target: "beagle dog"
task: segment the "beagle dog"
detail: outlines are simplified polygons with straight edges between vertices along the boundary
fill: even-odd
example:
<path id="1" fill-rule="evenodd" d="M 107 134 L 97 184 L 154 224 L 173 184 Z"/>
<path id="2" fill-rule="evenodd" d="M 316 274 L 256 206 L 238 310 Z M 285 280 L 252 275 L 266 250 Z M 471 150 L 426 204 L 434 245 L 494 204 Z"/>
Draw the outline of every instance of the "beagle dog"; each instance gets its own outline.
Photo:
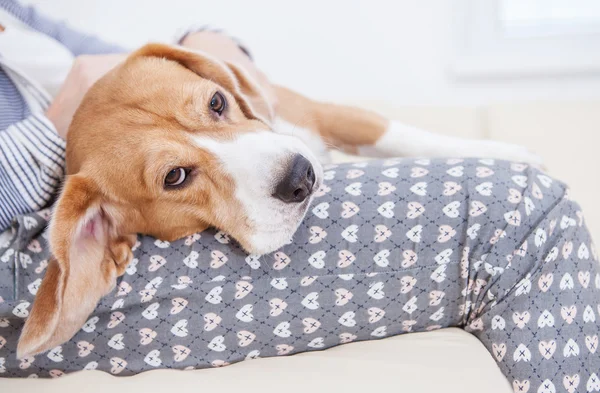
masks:
<path id="1" fill-rule="evenodd" d="M 291 239 L 323 181 L 322 163 L 330 146 L 356 154 L 380 157 L 405 156 L 479 156 L 540 164 L 539 158 L 521 147 L 497 142 L 468 140 L 434 134 L 386 119 L 378 114 L 356 108 L 314 101 L 283 87 L 271 84 L 240 47 L 224 36 L 208 34 L 194 43 L 194 50 L 159 44 L 149 44 L 138 50 L 92 86 L 75 115 L 69 130 L 67 144 L 67 176 L 49 225 L 49 240 L 52 256 L 19 341 L 17 357 L 21 358 L 43 352 L 68 340 L 81 328 L 101 297 L 111 291 L 131 260 L 137 233 L 172 241 L 214 226 L 227 232 L 249 253 L 258 255 L 275 251 Z"/>

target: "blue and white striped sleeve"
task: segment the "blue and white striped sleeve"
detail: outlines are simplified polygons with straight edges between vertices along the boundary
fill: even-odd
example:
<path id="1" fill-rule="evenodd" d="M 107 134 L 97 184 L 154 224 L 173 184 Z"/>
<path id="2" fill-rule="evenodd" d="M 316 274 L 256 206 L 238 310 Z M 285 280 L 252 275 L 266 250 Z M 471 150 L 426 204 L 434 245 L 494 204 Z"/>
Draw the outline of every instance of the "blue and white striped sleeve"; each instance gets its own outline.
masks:
<path id="1" fill-rule="evenodd" d="M 47 205 L 53 197 L 62 180 L 65 169 L 65 141 L 57 134 L 53 124 L 42 114 L 38 113 L 29 116 L 23 120 L 15 123 L 0 131 L 0 232 L 8 228 L 13 218 L 18 215 L 39 210 Z"/>
<path id="2" fill-rule="evenodd" d="M 69 27 L 63 22 L 54 21 L 44 16 L 32 7 L 24 6 L 14 0 L 0 0 L 0 7 L 30 27 L 40 32 L 53 38 L 61 43 L 66 47 L 76 56 L 87 54 L 99 54 L 122 53 L 127 52 L 127 50 L 117 45 L 105 42 L 91 35 L 84 34 Z"/>

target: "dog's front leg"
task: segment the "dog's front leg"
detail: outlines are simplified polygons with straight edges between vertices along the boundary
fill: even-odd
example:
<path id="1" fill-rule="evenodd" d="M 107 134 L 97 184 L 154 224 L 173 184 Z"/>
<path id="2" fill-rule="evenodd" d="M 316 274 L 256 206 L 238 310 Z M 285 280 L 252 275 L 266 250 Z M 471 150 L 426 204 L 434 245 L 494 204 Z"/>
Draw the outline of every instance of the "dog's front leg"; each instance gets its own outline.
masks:
<path id="1" fill-rule="evenodd" d="M 291 124 L 309 129 L 317 133 L 330 146 L 350 153 L 373 157 L 469 157 L 502 159 L 511 161 L 524 162 L 537 166 L 541 166 L 541 159 L 524 147 L 507 143 L 484 140 L 467 139 L 442 135 L 426 131 L 395 121 L 391 121 L 376 113 L 355 107 L 313 101 L 291 90 L 276 85 L 276 90 L 279 103 L 278 115 Z"/>
<path id="2" fill-rule="evenodd" d="M 532 153 L 525 147 L 508 143 L 486 140 L 470 139 L 448 136 L 430 132 L 397 122 L 391 120 L 384 133 L 372 144 L 357 146 L 358 154 L 374 157 L 470 157 L 503 159 L 512 161 L 525 162 L 539 167 L 543 163 L 540 157 Z"/>
<path id="3" fill-rule="evenodd" d="M 113 261 L 116 268 L 116 276 L 118 277 L 124 274 L 129 264 L 133 258 L 133 254 L 132 249 L 137 241 L 137 235 L 124 235 L 117 238 L 117 239 L 111 242 L 110 252 L 111 252 L 110 256 Z"/>

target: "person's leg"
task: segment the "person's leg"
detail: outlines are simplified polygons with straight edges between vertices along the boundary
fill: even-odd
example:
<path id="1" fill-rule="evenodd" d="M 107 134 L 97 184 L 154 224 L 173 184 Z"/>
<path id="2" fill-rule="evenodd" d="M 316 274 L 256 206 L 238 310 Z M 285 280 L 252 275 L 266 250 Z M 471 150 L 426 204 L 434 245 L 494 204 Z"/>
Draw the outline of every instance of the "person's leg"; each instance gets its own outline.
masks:
<path id="1" fill-rule="evenodd" d="M 464 326 L 477 335 L 497 358 L 507 349 L 499 364 L 511 382 L 528 380 L 531 391 L 548 378 L 559 392 L 564 376 L 578 374 L 582 385 L 587 384 L 593 370 L 582 367 L 583 361 L 593 365 L 597 324 L 598 290 L 593 251 L 573 203 L 563 199 L 563 186 L 522 165 L 484 160 L 391 160 L 379 162 L 340 165 L 326 168 L 326 182 L 292 242 L 278 252 L 258 258 L 247 255 L 225 234 L 212 230 L 170 244 L 141 236 L 133 261 L 115 291 L 103 299 L 84 327 L 73 339 L 48 353 L 21 363 L 14 356 L 18 334 L 41 275 L 48 252 L 44 239 L 38 236 L 31 243 L 27 233 L 36 231 L 29 218 L 21 218 L 17 243 L 0 253 L 0 258 L 7 256 L 9 263 L 1 266 L 15 267 L 19 273 L 5 283 L 15 296 L 0 304 L 0 333 L 6 342 L 0 349 L 7 376 L 50 375 L 50 370 L 74 371 L 88 366 L 125 376 L 159 367 L 180 368 L 217 366 L 259 356 L 276 356 L 326 348 L 351 341 L 375 339 L 412 331 L 423 331 L 450 326 Z M 567 238 L 574 243 L 569 259 L 544 260 L 556 244 L 560 254 Z M 547 361 L 539 351 L 540 341 L 557 341 L 554 357 Z M 557 335 L 568 334 L 579 346 L 579 355 L 564 356 L 567 341 Z M 553 314 L 554 324 L 538 330 L 537 323 L 546 308 Z M 538 275 L 553 273 L 552 289 L 544 292 Z M 577 317 L 569 324 L 568 308 L 562 318 L 562 307 L 577 307 Z M 518 325 L 526 310 L 530 315 L 522 330 Z M 531 359 L 517 350 L 522 342 L 528 349 Z M 572 283 L 563 277 L 572 265 Z M 547 241 L 535 245 L 543 229 Z M 518 248 L 528 238 L 527 253 Z"/>
<path id="2" fill-rule="evenodd" d="M 275 253 L 258 258 L 246 255 L 228 236 L 213 229 L 196 236 L 170 243 L 140 236 L 132 264 L 118 283 L 117 289 L 102 299 L 86 325 L 69 341 L 49 352 L 28 360 L 23 368 L 14 356 L 17 338 L 35 291 L 35 284 L 45 271 L 42 262 L 49 255 L 44 239 L 39 236 L 40 254 L 27 249 L 29 238 L 21 232 L 17 253 L 31 260 L 19 266 L 19 258 L 9 257 L 18 268 L 16 298 L 0 305 L 0 317 L 7 317 L 7 327 L 0 326 L 0 333 L 7 341 L 0 354 L 5 361 L 8 376 L 25 376 L 34 373 L 46 378 L 54 368 L 67 373 L 89 366 L 123 376 L 159 367 L 196 368 L 216 366 L 258 356 L 276 356 L 326 348 L 352 341 L 382 338 L 402 333 L 460 325 L 465 280 L 459 277 L 463 218 L 442 212 L 443 205 L 455 199 L 464 201 L 459 211 L 468 215 L 465 190 L 450 196 L 444 196 L 450 165 L 443 161 L 391 161 L 350 164 L 327 168 L 327 179 L 292 242 Z M 442 225 L 452 226 L 457 233 L 447 238 L 438 239 Z M 476 161 L 465 165 L 465 178 L 475 175 Z M 25 219 L 20 221 L 23 233 L 35 232 L 25 230 Z"/>
<path id="3" fill-rule="evenodd" d="M 515 392 L 551 392 L 600 391 L 600 355 L 598 337 L 600 333 L 600 268 L 595 250 L 578 205 L 566 198 L 555 198 L 561 187 L 554 184 L 544 188 L 549 179 L 530 174 L 528 190 L 522 195 L 529 200 L 519 204 L 517 210 L 521 215 L 521 225 L 527 228 L 528 234 L 508 226 L 505 237 L 492 248 L 483 262 L 471 261 L 471 278 L 483 279 L 488 282 L 475 302 L 477 309 L 473 309 L 475 323 L 466 328 L 483 342 L 492 354 L 503 372 L 512 384 Z M 515 240 L 519 240 L 513 252 L 509 246 Z M 542 214 L 536 213 L 540 208 L 546 211 Z M 477 268 L 472 263 L 480 263 Z"/>

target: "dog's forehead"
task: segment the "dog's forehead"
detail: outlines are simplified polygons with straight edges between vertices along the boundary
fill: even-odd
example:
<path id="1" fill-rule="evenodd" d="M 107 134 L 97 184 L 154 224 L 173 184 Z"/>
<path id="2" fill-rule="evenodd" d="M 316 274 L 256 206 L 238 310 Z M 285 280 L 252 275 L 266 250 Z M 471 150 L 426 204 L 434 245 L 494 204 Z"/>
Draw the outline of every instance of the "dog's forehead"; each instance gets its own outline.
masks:
<path id="1" fill-rule="evenodd" d="M 128 165 L 135 164 L 137 158 L 147 158 L 149 152 L 169 148 L 176 152 L 189 144 L 189 134 L 204 134 L 208 137 L 220 139 L 233 137 L 237 131 L 245 129 L 246 118 L 235 114 L 227 121 L 219 121 L 209 113 L 207 109 L 216 85 L 171 62 L 153 59 L 125 65 L 113 75 L 101 81 L 91 90 L 91 94 L 84 100 L 69 132 L 68 151 L 70 166 L 78 166 L 83 161 L 92 161 L 94 156 L 104 161 L 108 155 L 114 163 L 122 162 Z M 155 73 L 144 77 L 149 63 Z"/>
<path id="2" fill-rule="evenodd" d="M 175 82 L 179 79 L 183 78 L 188 79 L 202 79 L 202 77 L 189 69 L 178 63 L 164 58 L 156 57 L 137 57 L 129 59 L 115 70 L 119 77 L 119 82 L 122 83 L 128 81 L 133 85 L 144 84 L 152 82 L 160 81 L 163 86 L 169 84 L 165 83 L 170 81 Z"/>

